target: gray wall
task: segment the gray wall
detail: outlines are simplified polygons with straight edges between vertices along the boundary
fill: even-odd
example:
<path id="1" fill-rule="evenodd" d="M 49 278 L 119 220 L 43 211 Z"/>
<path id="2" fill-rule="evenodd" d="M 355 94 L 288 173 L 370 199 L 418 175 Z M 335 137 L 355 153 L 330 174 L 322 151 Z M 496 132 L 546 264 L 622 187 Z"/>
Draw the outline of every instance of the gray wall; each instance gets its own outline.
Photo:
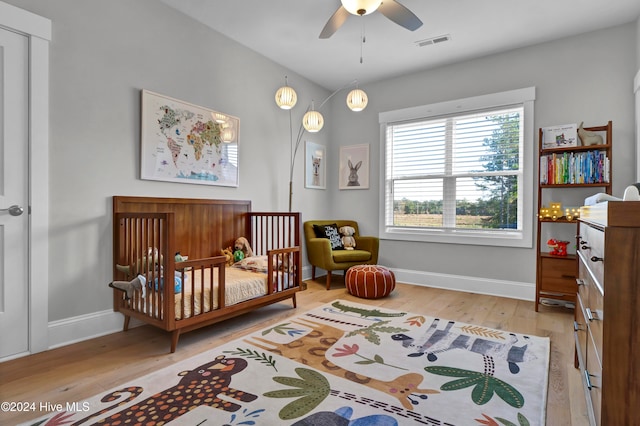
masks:
<path id="1" fill-rule="evenodd" d="M 254 210 L 287 210 L 289 184 L 289 114 L 275 106 L 274 95 L 288 74 L 290 84 L 298 90 L 299 104 L 293 114 L 294 123 L 299 123 L 305 107 L 313 99 L 324 99 L 329 92 L 164 5 L 154 0 L 54 0 L 11 0 L 7 2 L 53 20 L 53 36 L 50 48 L 51 112 L 50 143 L 50 264 L 49 317 L 50 321 L 111 309 L 112 297 L 107 284 L 112 278 L 112 242 L 111 195 L 130 195 L 236 199 L 251 199 Z M 140 89 L 146 89 L 237 116 L 241 121 L 239 153 L 240 159 L 240 186 L 236 188 L 144 181 L 139 179 L 140 143 Z M 303 149 L 297 159 L 293 210 L 303 207 L 321 217 L 329 216 L 329 208 L 319 194 L 328 191 L 304 190 L 303 180 Z M 315 142 L 326 144 L 327 132 L 316 135 Z"/>
<path id="2" fill-rule="evenodd" d="M 354 116 L 335 111 L 332 116 L 332 141 L 335 145 L 333 154 L 337 161 L 339 146 L 360 143 L 371 143 L 371 189 L 367 191 L 335 191 L 331 194 L 336 216 L 354 218 L 364 225 L 365 232 L 377 232 L 379 220 L 378 211 L 382 200 L 379 193 L 380 135 L 378 121 L 379 112 L 532 86 L 536 86 L 535 121 L 537 153 L 537 127 L 585 121 L 587 126 L 603 125 L 613 120 L 613 168 L 614 195 L 622 196 L 625 187 L 635 179 L 633 78 L 635 74 L 637 35 L 635 22 L 630 24 L 490 56 L 363 86 L 371 102 L 362 115 Z M 381 242 L 380 263 L 396 268 L 528 283 L 535 282 L 535 249 L 526 249 L 403 242 L 387 240 Z M 574 239 L 575 229 L 565 230 L 566 238 Z M 581 201 L 593 191 L 577 197 Z"/>
<path id="3" fill-rule="evenodd" d="M 286 210 L 288 201 L 289 115 L 274 106 L 273 95 L 287 73 L 290 84 L 298 91 L 299 103 L 293 113 L 294 131 L 309 100 L 325 98 L 329 92 L 190 19 L 153 0 L 3 0 L 53 20 L 51 51 L 50 210 L 50 321 L 111 309 L 111 293 L 106 284 L 111 280 L 111 195 L 134 195 L 242 199 L 251 199 L 255 210 Z M 327 191 L 304 189 L 303 146 L 296 161 L 293 210 L 302 211 L 304 219 L 331 217 L 359 220 L 363 234 L 377 234 L 379 197 L 379 112 L 529 86 L 537 86 L 535 127 L 583 121 L 592 125 L 614 120 L 614 193 L 620 193 L 634 175 L 632 78 L 638 67 L 638 34 L 635 23 L 363 86 L 371 101 L 364 113 L 349 113 L 340 94 L 325 107 L 325 131 L 306 139 L 328 146 Z M 141 181 L 139 175 L 140 90 L 144 88 L 237 116 L 241 118 L 240 151 L 240 187 L 233 188 Z M 383 241 L 380 262 L 398 268 L 534 283 L 535 252 L 531 249 L 509 249 Z M 370 190 L 339 191 L 337 179 L 339 146 L 371 143 Z"/>

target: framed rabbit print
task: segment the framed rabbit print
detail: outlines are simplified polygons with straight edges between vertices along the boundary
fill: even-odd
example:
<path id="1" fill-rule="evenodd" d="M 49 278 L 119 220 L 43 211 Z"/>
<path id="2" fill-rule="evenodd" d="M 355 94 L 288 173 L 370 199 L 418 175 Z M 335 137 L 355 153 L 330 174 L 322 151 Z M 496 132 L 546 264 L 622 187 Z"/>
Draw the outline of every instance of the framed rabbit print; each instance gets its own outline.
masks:
<path id="1" fill-rule="evenodd" d="M 369 144 L 359 144 L 361 145 L 342 146 L 340 150 L 339 175 L 339 189 L 369 189 Z"/>

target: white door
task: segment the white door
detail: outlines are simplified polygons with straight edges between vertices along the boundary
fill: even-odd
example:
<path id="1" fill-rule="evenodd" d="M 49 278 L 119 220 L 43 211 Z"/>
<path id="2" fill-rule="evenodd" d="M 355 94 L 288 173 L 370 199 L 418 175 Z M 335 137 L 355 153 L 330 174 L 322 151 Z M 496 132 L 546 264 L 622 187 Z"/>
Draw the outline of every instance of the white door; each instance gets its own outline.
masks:
<path id="1" fill-rule="evenodd" d="M 29 309 L 28 262 L 28 174 L 28 37 L 0 28 L 0 358 L 27 352 L 29 348 Z"/>

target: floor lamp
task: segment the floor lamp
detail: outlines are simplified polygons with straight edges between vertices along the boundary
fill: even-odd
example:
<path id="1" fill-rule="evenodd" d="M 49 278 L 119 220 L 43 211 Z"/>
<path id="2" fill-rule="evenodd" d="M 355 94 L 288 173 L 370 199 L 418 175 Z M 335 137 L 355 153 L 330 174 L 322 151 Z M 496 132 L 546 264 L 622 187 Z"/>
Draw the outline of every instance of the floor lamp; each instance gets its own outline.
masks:
<path id="1" fill-rule="evenodd" d="M 351 90 L 347 96 L 346 102 L 348 107 L 353 111 L 358 112 L 365 109 L 368 102 L 368 98 L 365 92 L 358 88 L 358 82 L 355 80 L 341 87 L 330 94 L 319 106 L 316 111 L 313 99 L 307 108 L 300 124 L 295 142 L 293 136 L 293 123 L 291 111 L 297 102 L 297 94 L 293 88 L 288 85 L 287 77 L 285 75 L 285 85 L 278 89 L 275 95 L 276 104 L 282 109 L 289 111 L 290 136 L 290 147 L 291 151 L 290 160 L 289 187 L 289 212 L 292 212 L 293 182 L 293 174 L 296 156 L 300 144 L 305 131 L 312 133 L 320 132 L 324 124 L 324 119 L 322 115 L 319 111 L 332 97 L 340 91 L 355 85 L 355 89 Z"/>

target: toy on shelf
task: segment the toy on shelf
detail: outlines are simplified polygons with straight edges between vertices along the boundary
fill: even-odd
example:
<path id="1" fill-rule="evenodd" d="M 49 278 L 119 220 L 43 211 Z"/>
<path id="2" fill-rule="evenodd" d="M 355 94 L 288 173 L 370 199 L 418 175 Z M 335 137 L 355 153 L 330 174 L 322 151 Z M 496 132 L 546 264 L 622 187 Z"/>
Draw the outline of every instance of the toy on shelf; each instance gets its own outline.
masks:
<path id="1" fill-rule="evenodd" d="M 542 220 L 553 220 L 564 219 L 568 221 L 576 220 L 579 216 L 579 207 L 567 207 L 563 209 L 561 203 L 551 202 L 548 207 L 544 206 L 540 207 L 539 218 Z"/>
<path id="2" fill-rule="evenodd" d="M 552 250 L 548 253 L 556 256 L 567 256 L 567 247 L 570 241 L 559 241 L 555 239 L 549 239 L 547 242 L 548 247 Z"/>
<path id="3" fill-rule="evenodd" d="M 540 210 L 540 219 L 549 219 L 556 220 L 563 216 L 561 203 L 551 202 L 548 207 L 542 206 Z"/>

